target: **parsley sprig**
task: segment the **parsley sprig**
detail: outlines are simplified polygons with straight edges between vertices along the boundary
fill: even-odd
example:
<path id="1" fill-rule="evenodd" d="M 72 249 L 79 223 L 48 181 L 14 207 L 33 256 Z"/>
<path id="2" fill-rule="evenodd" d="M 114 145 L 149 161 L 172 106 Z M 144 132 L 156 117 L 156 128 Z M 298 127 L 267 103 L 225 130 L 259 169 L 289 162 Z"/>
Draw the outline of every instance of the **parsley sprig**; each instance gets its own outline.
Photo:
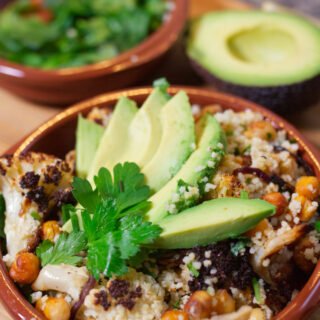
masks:
<path id="1" fill-rule="evenodd" d="M 55 245 L 46 241 L 37 248 L 37 253 L 44 265 L 49 263 L 54 264 L 64 263 L 77 264 L 83 259 L 78 255 L 82 251 L 86 250 L 86 265 L 91 274 L 97 279 L 103 274 L 108 277 L 125 274 L 128 270 L 130 259 L 134 260 L 140 252 L 142 247 L 151 243 L 161 234 L 161 228 L 145 220 L 144 215 L 149 206 L 150 188 L 144 184 L 144 177 L 136 163 L 125 163 L 114 166 L 113 175 L 105 168 L 101 168 L 94 178 L 95 188 L 86 180 L 76 177 L 73 182 L 73 195 L 82 207 L 81 212 L 83 231 L 76 228 L 68 235 L 64 234 L 60 236 Z M 69 215 L 73 221 L 77 215 L 73 214 L 79 209 L 68 206 L 64 211 L 64 218 Z M 71 249 L 71 240 L 80 244 Z"/>

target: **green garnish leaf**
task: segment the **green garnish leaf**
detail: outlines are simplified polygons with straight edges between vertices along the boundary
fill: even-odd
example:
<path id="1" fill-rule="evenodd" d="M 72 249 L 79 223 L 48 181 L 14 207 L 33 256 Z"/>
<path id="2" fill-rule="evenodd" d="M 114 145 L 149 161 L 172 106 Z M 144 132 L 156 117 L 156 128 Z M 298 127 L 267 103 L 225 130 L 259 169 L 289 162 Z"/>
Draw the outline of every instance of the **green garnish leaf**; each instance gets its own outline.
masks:
<path id="1" fill-rule="evenodd" d="M 319 234 L 320 232 L 320 220 L 319 220 L 317 221 L 316 221 L 314 225 L 315 229 Z"/>
<path id="2" fill-rule="evenodd" d="M 191 273 L 194 277 L 198 277 L 200 274 L 198 270 L 194 267 L 192 262 L 191 262 L 187 264 L 187 267 Z"/>
<path id="3" fill-rule="evenodd" d="M 62 222 L 63 224 L 67 222 L 71 217 L 72 215 L 76 213 L 76 211 L 74 207 L 75 206 L 69 205 L 71 204 L 67 204 L 62 206 Z"/>
<path id="4" fill-rule="evenodd" d="M 163 77 L 163 78 L 156 79 L 153 83 L 153 87 L 155 88 L 159 88 L 163 93 L 167 93 L 167 89 L 170 87 L 170 83 L 168 82 L 166 78 Z"/>
<path id="5" fill-rule="evenodd" d="M 42 219 L 42 218 L 38 212 L 34 211 L 29 214 L 33 217 L 32 218 L 38 221 L 41 221 Z"/>
<path id="6" fill-rule="evenodd" d="M 234 256 L 238 256 L 243 249 L 245 249 L 250 242 L 250 239 L 246 238 L 242 238 L 244 239 L 239 239 L 237 242 L 233 243 L 231 243 L 231 252 Z"/>
<path id="7" fill-rule="evenodd" d="M 84 232 L 88 243 L 87 268 L 97 280 L 102 274 L 108 277 L 115 275 L 121 275 L 127 272 L 127 267 L 130 263 L 130 260 L 135 258 L 139 254 L 142 247 L 151 243 L 161 234 L 161 228 L 145 220 L 144 215 L 150 204 L 147 199 L 150 197 L 150 189 L 144 182 L 145 178 L 136 163 L 126 163 L 114 166 L 113 175 L 105 168 L 101 168 L 98 173 L 94 178 L 96 189 L 93 189 L 87 180 L 76 178 L 73 184 L 74 190 L 73 194 L 78 201 L 84 208 L 81 213 Z M 74 232 L 78 230 L 78 226 L 73 227 Z"/>
<path id="8" fill-rule="evenodd" d="M 263 301 L 262 300 L 261 294 L 260 285 L 259 281 L 255 278 L 253 278 L 252 281 L 253 291 L 254 289 L 254 295 L 256 300 L 260 305 Z"/>
<path id="9" fill-rule="evenodd" d="M 2 194 L 0 194 L 0 238 L 6 239 L 5 238 L 4 228 L 5 224 L 5 211 L 6 209 L 5 202 L 4 198 Z"/>
<path id="10" fill-rule="evenodd" d="M 49 264 L 55 264 L 53 265 L 61 264 L 78 265 L 82 261 L 82 257 L 78 256 L 80 252 L 86 249 L 86 243 L 87 245 L 86 237 L 84 232 L 73 232 L 69 234 L 62 233 L 59 237 L 56 243 L 52 243 L 51 241 L 47 240 L 44 241 L 37 247 L 36 252 L 37 256 L 40 258 L 42 267 Z"/>

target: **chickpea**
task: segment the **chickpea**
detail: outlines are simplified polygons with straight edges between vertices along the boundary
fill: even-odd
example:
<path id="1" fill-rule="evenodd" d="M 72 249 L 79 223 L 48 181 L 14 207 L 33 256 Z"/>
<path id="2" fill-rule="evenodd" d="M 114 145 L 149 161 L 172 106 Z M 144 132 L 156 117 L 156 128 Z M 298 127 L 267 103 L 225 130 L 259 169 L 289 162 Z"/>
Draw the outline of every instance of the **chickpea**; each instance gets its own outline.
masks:
<path id="1" fill-rule="evenodd" d="M 254 309 L 253 309 L 248 320 L 266 320 L 266 318 L 264 313 L 260 308 L 256 308 Z"/>
<path id="2" fill-rule="evenodd" d="M 257 232 L 261 232 L 263 236 L 268 230 L 272 230 L 273 229 L 271 225 L 267 219 L 264 219 L 258 223 L 255 227 L 246 232 L 246 236 L 251 238 L 255 236 Z"/>
<path id="3" fill-rule="evenodd" d="M 319 195 L 320 187 L 320 183 L 318 179 L 316 177 L 312 176 L 304 176 L 300 178 L 299 178 L 296 184 L 296 192 L 300 195 L 305 196 L 307 199 L 312 200 L 316 199 Z"/>
<path id="4" fill-rule="evenodd" d="M 168 310 L 162 315 L 161 320 L 189 320 L 188 315 L 185 311 L 179 310 Z"/>
<path id="5" fill-rule="evenodd" d="M 64 298 L 60 298 L 50 297 L 45 302 L 44 309 L 43 307 L 43 312 L 45 316 L 48 320 L 69 320 L 71 312 L 71 310 L 70 305 L 66 302 Z"/>
<path id="6" fill-rule="evenodd" d="M 236 310 L 236 305 L 235 301 L 231 295 L 224 289 L 220 290 L 219 289 L 213 298 L 213 311 L 217 313 L 218 314 L 225 314 L 233 312 Z"/>
<path id="7" fill-rule="evenodd" d="M 288 206 L 288 202 L 287 200 L 281 193 L 277 192 L 272 192 L 274 193 L 269 193 L 265 195 L 264 195 L 262 199 L 276 206 L 276 216 L 280 216 L 280 215 L 284 214 Z"/>
<path id="8" fill-rule="evenodd" d="M 311 201 L 304 196 L 300 195 L 299 195 L 295 197 L 294 200 L 300 202 L 301 206 L 301 209 L 299 215 L 300 220 L 304 222 L 309 221 L 315 214 L 317 210 L 317 207 L 312 204 L 312 201 Z"/>
<path id="9" fill-rule="evenodd" d="M 187 312 L 191 319 L 202 319 L 207 318 L 211 315 L 212 311 L 212 296 L 210 296 L 208 292 L 200 290 L 199 291 L 195 291 L 191 296 L 184 307 L 184 311 Z"/>
<path id="10" fill-rule="evenodd" d="M 276 137 L 277 134 L 275 128 L 269 122 L 265 121 L 257 121 L 250 124 L 249 124 L 248 128 L 245 132 L 245 135 L 249 138 L 257 137 L 261 139 L 269 141 L 273 141 Z"/>
<path id="11" fill-rule="evenodd" d="M 46 222 L 42 225 L 41 234 L 43 240 L 49 240 L 53 242 L 56 236 L 60 234 L 61 233 L 60 228 L 60 227 L 57 221 L 51 220 L 53 221 L 48 221 Z"/>
<path id="12" fill-rule="evenodd" d="M 20 284 L 29 284 L 33 283 L 36 279 L 40 271 L 40 263 L 39 258 L 35 255 L 31 253 L 27 252 L 18 253 L 10 269 L 9 273 L 11 278 L 16 282 Z"/>

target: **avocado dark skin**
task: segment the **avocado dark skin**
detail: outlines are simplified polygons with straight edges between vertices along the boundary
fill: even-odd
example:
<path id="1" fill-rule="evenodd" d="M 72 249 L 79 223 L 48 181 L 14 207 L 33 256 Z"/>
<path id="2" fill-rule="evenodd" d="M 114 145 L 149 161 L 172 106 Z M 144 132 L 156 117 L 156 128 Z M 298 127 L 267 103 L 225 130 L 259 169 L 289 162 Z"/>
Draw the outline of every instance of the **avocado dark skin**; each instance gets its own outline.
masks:
<path id="1" fill-rule="evenodd" d="M 293 113 L 304 110 L 320 101 L 320 75 L 317 76 L 305 81 L 294 84 L 277 86 L 256 87 L 239 85 L 224 81 L 216 77 L 201 66 L 195 61 L 195 60 L 190 59 L 191 64 L 195 71 L 208 83 L 212 85 L 219 90 L 239 96 L 264 106 L 279 114 L 285 115 L 289 113 Z"/>

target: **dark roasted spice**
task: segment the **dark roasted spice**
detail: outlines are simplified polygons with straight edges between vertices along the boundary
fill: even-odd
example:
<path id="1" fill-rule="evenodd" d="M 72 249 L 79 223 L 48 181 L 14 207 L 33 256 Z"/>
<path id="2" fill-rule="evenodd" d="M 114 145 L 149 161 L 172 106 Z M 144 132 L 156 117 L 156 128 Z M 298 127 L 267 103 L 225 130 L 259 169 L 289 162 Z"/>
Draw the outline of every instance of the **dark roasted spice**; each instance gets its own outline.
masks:
<path id="1" fill-rule="evenodd" d="M 117 299 L 125 296 L 128 295 L 130 286 L 128 281 L 124 280 L 114 279 L 116 280 L 111 281 L 111 283 L 108 289 L 110 294 L 112 298 Z"/>
<path id="2" fill-rule="evenodd" d="M 40 179 L 40 175 L 36 174 L 32 171 L 29 171 L 21 178 L 20 183 L 21 188 L 26 189 L 31 189 L 37 187 L 38 183 Z"/>
<path id="3" fill-rule="evenodd" d="M 94 304 L 99 305 L 101 305 L 106 312 L 112 304 L 108 301 L 108 296 L 106 291 L 104 290 L 102 290 L 94 294 L 95 297 Z"/>
<path id="4" fill-rule="evenodd" d="M 47 166 L 46 171 L 46 172 L 44 175 L 44 179 L 45 183 L 51 184 L 58 185 L 61 179 L 62 175 L 59 169 L 54 165 L 50 165 L 52 166 Z"/>
<path id="5" fill-rule="evenodd" d="M 46 211 L 48 207 L 48 200 L 46 195 L 42 186 L 39 186 L 31 190 L 26 194 L 26 198 L 34 202 L 38 205 L 39 211 L 42 212 Z"/>

